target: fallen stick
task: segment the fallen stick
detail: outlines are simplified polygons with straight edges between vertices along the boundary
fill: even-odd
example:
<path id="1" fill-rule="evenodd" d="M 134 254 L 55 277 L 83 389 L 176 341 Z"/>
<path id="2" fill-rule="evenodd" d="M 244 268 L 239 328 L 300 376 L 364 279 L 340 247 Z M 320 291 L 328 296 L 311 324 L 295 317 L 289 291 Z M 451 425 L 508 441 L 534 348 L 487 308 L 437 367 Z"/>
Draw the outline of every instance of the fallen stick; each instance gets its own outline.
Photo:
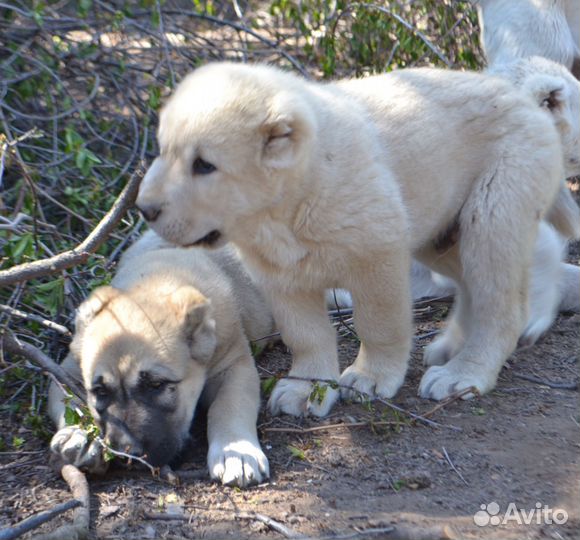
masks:
<path id="1" fill-rule="evenodd" d="M 58 364 L 39 349 L 30 344 L 21 341 L 6 329 L 3 334 L 0 334 L 0 346 L 11 353 L 17 355 L 23 356 L 32 362 L 53 375 L 63 384 L 79 399 L 84 403 L 86 393 L 81 383 L 75 379 Z"/>
<path id="2" fill-rule="evenodd" d="M 26 519 L 17 524 L 17 525 L 0 530 L 0 540 L 13 540 L 49 521 L 61 514 L 82 504 L 79 500 L 71 500 L 64 503 L 59 504 L 50 510 L 41 512 Z"/>
<path id="3" fill-rule="evenodd" d="M 72 465 L 68 464 L 62 467 L 61 474 L 63 478 L 69 486 L 74 498 L 80 501 L 82 505 L 74 510 L 73 523 L 62 526 L 49 533 L 34 536 L 32 540 L 86 540 L 89 536 L 90 512 L 90 493 L 88 483 L 85 476 L 79 469 Z"/>
<path id="4" fill-rule="evenodd" d="M 393 531 L 385 535 L 385 540 L 455 540 L 458 536 L 454 529 L 449 526 L 438 526 L 424 527 L 408 525 L 396 525 L 395 523 Z"/>
<path id="5" fill-rule="evenodd" d="M 251 512 L 249 513 L 236 513 L 235 517 L 238 519 L 254 520 L 263 523 L 273 530 L 287 538 L 296 539 L 303 539 L 305 536 L 287 527 L 281 523 L 267 516 L 257 513 Z"/>
<path id="6" fill-rule="evenodd" d="M 448 463 L 452 469 L 459 477 L 466 486 L 469 486 L 468 482 L 465 479 L 458 469 L 455 466 L 451 460 L 445 448 L 446 447 L 442 447 L 443 452 L 446 459 Z"/>
<path id="7" fill-rule="evenodd" d="M 384 540 L 455 540 L 457 536 L 454 530 L 447 526 L 441 527 L 427 527 L 429 528 L 392 524 L 394 525 L 378 528 L 357 529 L 353 532 L 342 533 L 317 537 L 303 536 L 299 540 L 354 540 L 371 538 L 377 536 Z"/>
<path id="8" fill-rule="evenodd" d="M 419 421 L 433 427 L 442 427 L 456 431 L 462 431 L 462 428 L 457 426 L 442 424 L 429 419 L 423 416 L 403 408 L 387 400 L 377 397 L 372 396 L 364 392 L 360 391 L 352 386 L 340 384 L 335 380 L 330 379 L 310 378 L 287 375 L 279 378 L 282 379 L 304 381 L 312 383 L 321 383 L 336 389 L 340 388 L 349 390 L 354 392 L 359 400 L 362 401 L 362 397 L 370 402 L 378 402 L 396 411 L 404 414 L 416 421 Z"/>
<path id="9" fill-rule="evenodd" d="M 464 389 L 449 396 L 435 406 L 431 409 L 422 415 L 424 419 L 432 416 L 436 412 L 440 410 L 450 404 L 458 400 L 467 394 L 472 393 L 475 395 L 479 395 L 477 389 L 473 386 L 468 388 Z"/>
<path id="10" fill-rule="evenodd" d="M 577 390 L 579 386 L 577 382 L 557 382 L 546 380 L 530 375 L 523 374 L 517 373 L 513 373 L 513 376 L 517 378 L 531 382 L 549 387 L 555 389 L 573 390 Z"/>
<path id="11" fill-rule="evenodd" d="M 85 240 L 76 247 L 49 258 L 22 264 L 0 271 L 0 287 L 56 273 L 73 266 L 85 263 L 91 254 L 95 252 L 108 237 L 129 208 L 134 204 L 143 175 L 143 169 L 139 168 L 132 175 L 111 208 Z"/>
<path id="12" fill-rule="evenodd" d="M 391 426 L 391 425 L 395 426 L 406 425 L 402 422 L 396 421 L 359 421 L 348 423 L 345 422 L 341 423 L 315 426 L 307 428 L 287 428 L 279 427 L 263 428 L 263 431 L 272 432 L 280 432 L 304 434 L 308 433 L 334 429 L 354 427 Z"/>
<path id="13" fill-rule="evenodd" d="M 0 304 L 0 311 L 6 312 L 8 315 L 22 319 L 36 322 L 52 330 L 54 330 L 66 336 L 70 336 L 72 335 L 69 329 L 64 326 L 39 316 L 21 311 L 4 304 Z"/>

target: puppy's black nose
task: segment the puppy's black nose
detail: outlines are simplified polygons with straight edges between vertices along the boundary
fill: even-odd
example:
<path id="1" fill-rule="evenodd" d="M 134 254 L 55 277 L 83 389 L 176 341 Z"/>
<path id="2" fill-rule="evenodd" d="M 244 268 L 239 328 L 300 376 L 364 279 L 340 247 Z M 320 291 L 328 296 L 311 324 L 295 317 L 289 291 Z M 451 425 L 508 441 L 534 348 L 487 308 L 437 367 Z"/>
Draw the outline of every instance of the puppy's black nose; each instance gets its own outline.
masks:
<path id="1" fill-rule="evenodd" d="M 143 205 L 141 206 L 137 206 L 137 208 L 147 222 L 154 222 L 158 218 L 161 213 L 161 208 L 153 205 Z"/>

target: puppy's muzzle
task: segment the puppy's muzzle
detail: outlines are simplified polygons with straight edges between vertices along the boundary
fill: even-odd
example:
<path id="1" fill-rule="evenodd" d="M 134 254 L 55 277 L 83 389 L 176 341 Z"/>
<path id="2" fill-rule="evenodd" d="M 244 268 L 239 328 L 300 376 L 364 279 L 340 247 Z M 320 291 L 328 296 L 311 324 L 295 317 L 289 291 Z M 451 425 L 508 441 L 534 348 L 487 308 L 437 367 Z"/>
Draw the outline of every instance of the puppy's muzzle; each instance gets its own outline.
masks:
<path id="1" fill-rule="evenodd" d="M 155 222 L 161 213 L 161 208 L 157 206 L 153 205 L 142 205 L 137 207 L 138 211 L 140 212 L 146 221 L 150 223 Z"/>

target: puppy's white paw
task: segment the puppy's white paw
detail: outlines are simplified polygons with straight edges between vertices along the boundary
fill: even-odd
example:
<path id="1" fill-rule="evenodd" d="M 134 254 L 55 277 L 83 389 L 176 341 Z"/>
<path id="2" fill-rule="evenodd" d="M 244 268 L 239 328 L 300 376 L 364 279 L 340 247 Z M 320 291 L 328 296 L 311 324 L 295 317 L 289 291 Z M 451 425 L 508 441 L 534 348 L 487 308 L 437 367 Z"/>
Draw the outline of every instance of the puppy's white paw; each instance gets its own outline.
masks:
<path id="1" fill-rule="evenodd" d="M 108 469 L 108 464 L 105 460 L 104 455 L 104 450 L 100 443 L 95 440 L 91 440 L 86 431 L 78 426 L 67 426 L 56 433 L 52 438 L 50 445 L 51 450 L 54 455 L 65 463 L 74 465 L 84 471 L 95 474 L 102 474 Z"/>
<path id="2" fill-rule="evenodd" d="M 454 342 L 448 334 L 445 333 L 438 337 L 425 347 L 423 353 L 423 364 L 427 366 L 438 366 L 446 364 L 449 360 L 459 352 L 460 344 Z"/>
<path id="3" fill-rule="evenodd" d="M 365 371 L 358 368 L 355 363 L 347 368 L 340 377 L 341 395 L 344 399 L 359 401 L 365 397 L 360 394 L 365 394 L 371 397 L 390 398 L 394 397 L 404 381 L 404 372 L 401 374 L 389 374 L 373 375 Z"/>
<path id="4" fill-rule="evenodd" d="M 208 466 L 211 478 L 220 481 L 223 485 L 237 486 L 243 488 L 260 483 L 269 477 L 269 466 L 267 458 L 258 444 L 247 440 L 240 440 L 223 445 L 219 443 L 211 443 L 208 454 Z"/>
<path id="5" fill-rule="evenodd" d="M 318 387 L 321 391 L 316 391 L 312 382 L 289 379 L 281 379 L 277 383 L 271 394 L 269 401 L 269 407 L 272 414 L 277 415 L 284 413 L 296 416 L 302 416 L 310 414 L 314 416 L 322 417 L 327 415 L 339 397 L 339 391 L 323 383 L 318 383 Z"/>
<path id="6" fill-rule="evenodd" d="M 481 395 L 492 389 L 495 384 L 495 377 L 487 377 L 483 374 L 475 375 L 457 368 L 458 367 L 452 362 L 442 366 L 431 366 L 422 377 L 419 388 L 419 395 L 424 398 L 436 400 L 441 400 L 455 393 L 474 386 Z M 464 399 L 470 399 L 475 397 L 473 393 L 469 393 L 461 397 Z M 479 369 L 484 370 L 483 365 Z"/>

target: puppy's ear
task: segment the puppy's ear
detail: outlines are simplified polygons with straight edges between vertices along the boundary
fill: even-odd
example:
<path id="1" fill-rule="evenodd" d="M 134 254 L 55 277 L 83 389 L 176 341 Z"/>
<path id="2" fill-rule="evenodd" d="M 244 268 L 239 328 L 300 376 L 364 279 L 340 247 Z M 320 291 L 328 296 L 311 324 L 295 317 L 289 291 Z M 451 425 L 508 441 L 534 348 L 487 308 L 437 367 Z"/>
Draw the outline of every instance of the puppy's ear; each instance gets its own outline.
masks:
<path id="1" fill-rule="evenodd" d="M 268 116 L 261 126 L 260 131 L 263 140 L 262 159 L 264 166 L 275 169 L 287 169 L 292 168 L 300 161 L 303 152 L 307 147 L 314 131 L 313 118 L 305 105 L 289 95 L 283 94 L 276 96 L 270 104 Z"/>
<path id="2" fill-rule="evenodd" d="M 78 308 L 75 320 L 76 335 L 81 334 L 95 317 L 100 312 L 101 312 L 110 301 L 121 294 L 121 291 L 111 286 L 101 286 L 93 291 L 91 295 Z"/>
<path id="3" fill-rule="evenodd" d="M 563 111 L 568 96 L 567 85 L 567 81 L 561 77 L 544 74 L 534 74 L 525 81 L 523 87 L 530 92 L 540 107 L 547 109 L 558 119 Z"/>
<path id="4" fill-rule="evenodd" d="M 210 302 L 206 297 L 193 287 L 182 287 L 172 294 L 171 298 L 183 335 L 189 346 L 192 358 L 201 363 L 205 363 L 210 360 L 214 353 L 217 343 L 215 327 L 215 321 L 212 316 Z"/>

